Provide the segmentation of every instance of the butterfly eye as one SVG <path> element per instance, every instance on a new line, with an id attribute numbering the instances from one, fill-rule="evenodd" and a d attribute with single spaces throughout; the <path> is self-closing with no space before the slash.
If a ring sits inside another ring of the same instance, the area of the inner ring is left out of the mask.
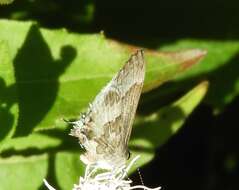
<path id="1" fill-rule="evenodd" d="M 93 121 L 92 117 L 89 117 L 89 120 L 87 121 L 92 122 Z"/>
<path id="2" fill-rule="evenodd" d="M 131 153 L 128 149 L 127 154 L 127 160 L 129 160 L 131 156 Z"/>

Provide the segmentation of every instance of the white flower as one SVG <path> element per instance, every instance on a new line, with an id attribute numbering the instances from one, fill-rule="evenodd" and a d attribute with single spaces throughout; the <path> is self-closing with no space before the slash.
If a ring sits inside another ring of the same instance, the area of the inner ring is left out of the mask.
<path id="1" fill-rule="evenodd" d="M 133 186 L 131 188 L 130 184 L 133 182 L 129 179 L 125 179 L 127 178 L 127 174 L 132 166 L 139 157 L 140 156 L 136 156 L 130 163 L 128 166 L 123 166 L 114 170 L 110 171 L 106 171 L 102 172 L 100 167 L 89 165 L 87 165 L 84 177 L 80 177 L 79 184 L 75 184 L 73 190 L 129 190 L 136 189 L 140 188 L 146 190 L 159 190 L 161 187 L 156 188 L 152 189 L 141 185 Z M 49 190 L 56 190 L 48 184 L 46 180 L 44 180 L 45 185 L 47 186 Z"/>

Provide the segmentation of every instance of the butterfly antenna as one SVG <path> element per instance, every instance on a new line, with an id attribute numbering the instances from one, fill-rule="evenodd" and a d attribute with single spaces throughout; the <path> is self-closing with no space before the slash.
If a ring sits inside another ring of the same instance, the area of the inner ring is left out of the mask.
<path id="1" fill-rule="evenodd" d="M 63 118 L 63 121 L 66 123 L 71 125 L 76 124 L 76 121 L 73 121 Z"/>
<path id="2" fill-rule="evenodd" d="M 64 118 L 61 119 L 65 122 L 67 123 L 71 122 L 70 121 Z"/>
<path id="3" fill-rule="evenodd" d="M 144 183 L 141 173 L 139 168 L 137 168 L 137 171 L 139 175 L 140 179 L 142 185 L 145 186 Z"/>

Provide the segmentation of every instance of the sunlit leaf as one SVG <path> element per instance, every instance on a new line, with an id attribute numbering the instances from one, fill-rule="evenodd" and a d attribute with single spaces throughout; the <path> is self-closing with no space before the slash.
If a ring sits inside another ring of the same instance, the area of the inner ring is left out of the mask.
<path id="1" fill-rule="evenodd" d="M 205 79 L 209 80 L 210 84 L 210 88 L 206 97 L 205 102 L 213 107 L 215 111 L 223 110 L 223 109 L 227 104 L 231 103 L 234 98 L 239 95 L 239 79 L 238 75 L 239 67 L 239 41 L 235 40 L 231 41 L 223 41 L 203 40 L 189 39 L 187 40 L 180 40 L 173 43 L 162 46 L 160 49 L 169 51 L 170 50 L 193 48 L 201 48 L 207 50 L 208 54 L 202 62 L 191 69 L 187 72 L 180 74 L 173 85 L 175 90 L 174 91 L 166 89 L 163 90 L 169 92 L 164 95 L 175 93 L 178 90 L 187 88 L 192 85 L 196 82 Z"/>
<path id="2" fill-rule="evenodd" d="M 32 189 L 36 189 L 40 188 L 43 184 L 42 179 L 46 177 L 47 173 L 48 163 L 47 161 L 48 159 L 47 155 L 40 155 L 38 156 L 24 157 L 20 156 L 16 156 L 9 158 L 0 158 L 0 184 L 1 189 L 16 189 L 21 190 Z"/>
<path id="3" fill-rule="evenodd" d="M 9 48 L 6 42 L 1 41 L 0 44 L 0 147 L 4 140 L 6 140 L 10 138 L 14 133 L 15 132 L 18 118 L 18 105 L 16 102 L 17 99 L 16 94 L 16 87 L 14 84 L 15 82 L 14 71 L 10 56 Z"/>
<path id="4" fill-rule="evenodd" d="M 63 118 L 77 118 L 81 112 L 112 77 L 128 59 L 134 50 L 115 42 L 109 41 L 101 34 L 84 35 L 72 34 L 64 30 L 52 30 L 41 29 L 37 26 L 28 22 L 22 22 L 6 21 L 2 20 L 0 23 L 0 39 L 8 41 L 14 65 L 14 70 L 16 78 L 17 94 L 19 100 L 10 102 L 11 104 L 16 103 L 19 105 L 19 121 L 16 133 L 16 136 L 24 136 L 29 134 L 34 130 L 40 130 L 50 128 L 59 127 L 63 125 Z M 172 53 L 159 53 L 146 50 L 147 71 L 144 90 L 148 91 L 157 87 L 164 82 L 168 80 L 197 62 L 205 55 L 205 51 L 197 50 L 189 50 Z"/>
<path id="5" fill-rule="evenodd" d="M 13 2 L 15 0 L 0 0 L 0 5 L 3 4 L 9 4 Z"/>

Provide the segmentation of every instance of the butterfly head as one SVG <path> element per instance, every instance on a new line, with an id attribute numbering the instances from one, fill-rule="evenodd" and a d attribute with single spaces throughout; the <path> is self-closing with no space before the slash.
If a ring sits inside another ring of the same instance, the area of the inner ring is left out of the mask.
<path id="1" fill-rule="evenodd" d="M 130 153 L 129 148 L 126 153 L 127 160 L 129 160 L 131 157 L 131 151 Z"/>
<path id="2" fill-rule="evenodd" d="M 89 127 L 87 126 L 90 124 L 91 120 L 87 113 L 82 113 L 79 120 L 74 121 L 69 123 L 73 125 L 73 127 L 70 132 L 70 135 L 78 138 L 80 143 L 81 147 L 85 149 L 85 144 L 89 139 L 91 135 L 92 135 Z"/>

